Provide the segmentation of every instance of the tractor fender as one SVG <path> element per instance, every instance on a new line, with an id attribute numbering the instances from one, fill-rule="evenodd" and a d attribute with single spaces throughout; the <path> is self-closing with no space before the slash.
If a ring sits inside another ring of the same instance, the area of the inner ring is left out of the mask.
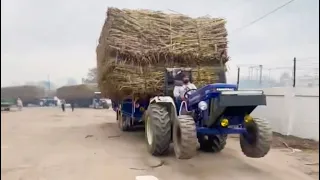
<path id="1" fill-rule="evenodd" d="M 167 96 L 157 96 L 155 97 L 154 97 L 150 99 L 150 103 L 148 104 L 152 104 L 155 103 L 160 104 L 164 106 L 166 106 L 171 118 L 171 120 L 173 120 L 177 119 L 177 115 L 175 101 L 171 98 L 173 97 Z"/>

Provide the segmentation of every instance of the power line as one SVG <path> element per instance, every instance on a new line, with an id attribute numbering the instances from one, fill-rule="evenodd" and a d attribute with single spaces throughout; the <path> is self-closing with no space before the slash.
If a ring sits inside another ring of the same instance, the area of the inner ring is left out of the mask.
<path id="1" fill-rule="evenodd" d="M 295 1 L 296 0 L 291 0 L 282 5 L 274 9 L 266 14 L 265 14 L 262 16 L 251 22 L 244 26 L 238 28 L 234 31 L 232 32 L 239 31 L 240 31 L 258 22 L 262 20 L 268 16 L 283 8 L 288 5 Z"/>

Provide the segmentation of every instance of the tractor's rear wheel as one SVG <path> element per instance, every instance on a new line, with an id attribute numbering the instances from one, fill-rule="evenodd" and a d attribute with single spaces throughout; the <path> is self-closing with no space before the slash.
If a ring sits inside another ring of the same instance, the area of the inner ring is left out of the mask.
<path id="1" fill-rule="evenodd" d="M 189 159 L 196 155 L 197 148 L 198 142 L 196 130 L 196 127 L 194 119 L 192 117 L 188 115 L 182 115 L 177 117 L 179 118 L 174 122 L 173 127 L 173 138 L 174 148 L 175 154 L 178 159 Z"/>
<path id="2" fill-rule="evenodd" d="M 253 121 L 246 124 L 247 133 L 243 134 L 240 135 L 240 145 L 243 153 L 248 157 L 255 158 L 259 158 L 263 157 L 269 152 L 272 141 L 272 131 L 270 126 L 268 122 L 264 120 L 258 119 L 253 119 Z"/>
<path id="3" fill-rule="evenodd" d="M 171 140 L 171 120 L 169 114 L 169 113 L 166 107 L 158 104 L 150 104 L 147 111 L 145 113 L 145 118 L 144 116 L 145 124 L 145 137 L 148 149 L 149 152 L 153 155 L 158 156 L 167 154 L 168 152 Z"/>
<path id="4" fill-rule="evenodd" d="M 227 135 L 210 135 L 206 136 L 204 135 L 199 137 L 200 149 L 201 150 L 207 152 L 212 152 L 216 153 L 219 152 L 224 149 L 225 145 L 226 145 Z"/>

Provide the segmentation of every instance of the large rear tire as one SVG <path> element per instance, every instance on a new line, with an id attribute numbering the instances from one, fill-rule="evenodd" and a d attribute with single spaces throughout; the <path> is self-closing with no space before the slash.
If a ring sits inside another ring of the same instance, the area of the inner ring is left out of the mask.
<path id="1" fill-rule="evenodd" d="M 241 134 L 240 137 L 240 144 L 242 151 L 247 157 L 256 158 L 260 158 L 265 156 L 269 151 L 271 146 L 272 140 L 272 131 L 270 126 L 268 122 L 264 120 L 258 119 L 253 119 L 253 121 L 246 124 L 247 134 Z"/>
<path id="2" fill-rule="evenodd" d="M 199 139 L 200 146 L 200 150 L 207 152 L 211 152 L 215 153 L 219 152 L 225 148 L 227 137 L 227 135 L 210 135 L 206 136 L 201 136 Z"/>
<path id="3" fill-rule="evenodd" d="M 174 148 L 175 154 L 178 159 L 189 159 L 195 156 L 197 151 L 198 140 L 197 137 L 195 121 L 194 120 L 191 116 L 187 115 L 182 115 L 177 117 L 179 118 L 174 122 L 173 127 L 173 138 Z"/>
<path id="4" fill-rule="evenodd" d="M 171 140 L 171 120 L 169 114 L 169 113 L 166 107 L 158 104 L 150 104 L 147 111 L 145 113 L 145 118 L 144 116 L 145 124 L 145 138 L 147 145 L 148 150 L 151 154 L 155 156 L 159 156 L 167 154 L 168 152 Z"/>

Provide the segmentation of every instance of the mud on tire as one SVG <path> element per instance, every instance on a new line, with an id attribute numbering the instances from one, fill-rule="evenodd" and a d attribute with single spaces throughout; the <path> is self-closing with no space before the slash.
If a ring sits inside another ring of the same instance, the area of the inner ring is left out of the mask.
<path id="1" fill-rule="evenodd" d="M 191 116 L 187 115 L 182 115 L 177 117 L 179 118 L 174 122 L 173 127 L 173 138 L 174 148 L 175 154 L 178 159 L 189 159 L 196 155 L 197 148 L 198 142 L 196 130 L 196 126 L 194 120 Z"/>
<path id="2" fill-rule="evenodd" d="M 153 155 L 158 156 L 167 154 L 168 152 L 171 140 L 171 128 L 172 124 L 171 121 L 167 107 L 157 104 L 150 104 L 147 111 L 146 110 L 144 118 L 145 122 L 145 138 L 148 149 L 149 152 Z"/>
<path id="3" fill-rule="evenodd" d="M 272 131 L 270 126 L 268 122 L 264 120 L 258 119 L 253 119 L 253 121 L 247 124 L 246 127 L 248 134 L 249 135 L 243 134 L 240 135 L 240 145 L 243 153 L 248 157 L 255 158 L 259 158 L 263 157 L 269 152 L 272 141 Z"/>
<path id="4" fill-rule="evenodd" d="M 201 136 L 199 139 L 200 146 L 200 150 L 207 152 L 211 152 L 215 153 L 219 152 L 224 149 L 225 145 L 226 145 L 227 135 L 209 135 L 211 136 L 207 136 L 207 139 L 205 136 Z"/>

